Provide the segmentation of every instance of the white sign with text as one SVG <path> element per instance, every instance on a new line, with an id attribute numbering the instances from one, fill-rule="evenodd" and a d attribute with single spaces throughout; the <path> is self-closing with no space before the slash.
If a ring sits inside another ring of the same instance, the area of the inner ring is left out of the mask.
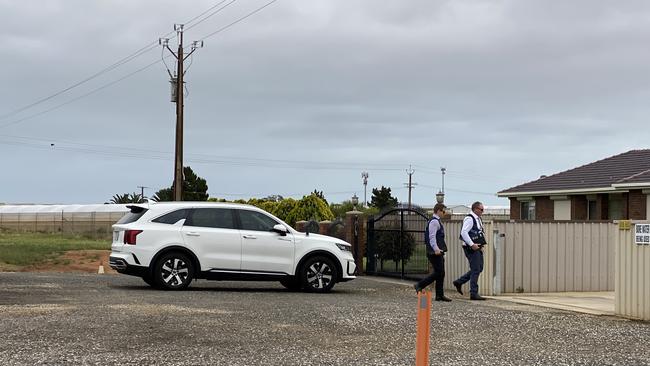
<path id="1" fill-rule="evenodd" d="M 650 245 L 650 224 L 635 224 L 635 243 L 639 245 Z"/>

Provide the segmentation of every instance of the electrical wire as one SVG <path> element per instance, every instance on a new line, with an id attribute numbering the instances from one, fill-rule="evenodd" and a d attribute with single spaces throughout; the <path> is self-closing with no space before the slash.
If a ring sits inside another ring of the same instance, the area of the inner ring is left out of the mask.
<path id="1" fill-rule="evenodd" d="M 227 4 L 211 13 L 204 18 L 197 22 L 189 26 L 184 28 L 185 31 L 192 29 L 223 10 L 230 5 L 236 2 L 238 0 L 230 0 Z M 227 0 L 223 0 L 198 16 L 194 17 L 191 21 L 193 21 L 199 18 L 203 15 L 207 13 L 211 10 L 226 2 Z"/>
<path id="2" fill-rule="evenodd" d="M 129 62 L 138 57 L 150 51 L 156 47 L 155 44 L 150 44 L 146 46 L 126 57 L 90 76 L 46 97 L 37 100 L 33 102 L 1 116 L 0 115 L 0 120 L 4 120 L 30 108 L 52 99 L 73 89 L 95 78 L 115 69 L 124 64 Z"/>
<path id="3" fill-rule="evenodd" d="M 87 77 L 45 97 L 40 98 L 35 101 L 0 116 L 0 120 L 4 120 L 8 118 L 16 115 L 26 110 L 50 100 L 84 84 L 123 65 L 133 60 L 157 47 L 158 41 L 156 40 L 144 46 L 132 53 L 122 58 L 110 65 Z M 209 8 L 205 11 L 189 20 L 185 24 L 190 24 L 204 15 L 229 0 L 223 0 Z M 238 0 L 230 0 L 230 3 L 207 16 L 203 19 L 187 28 L 187 30 L 203 22 L 219 12 L 224 8 Z M 164 38 L 174 33 L 174 31 L 170 31 L 160 38 Z"/>
<path id="4" fill-rule="evenodd" d="M 279 0 L 273 0 L 256 9 L 242 17 L 232 22 L 225 26 L 218 29 L 217 30 L 206 35 L 199 39 L 202 41 L 217 34 L 222 32 L 240 22 L 257 13 Z"/>
<path id="5" fill-rule="evenodd" d="M 161 62 L 161 60 L 157 60 L 145 66 L 118 79 L 103 85 L 88 92 L 62 103 L 50 108 L 34 114 L 0 125 L 0 129 L 8 127 L 42 115 L 61 108 L 65 106 L 81 99 L 89 96 L 109 87 L 119 82 L 143 71 Z"/>

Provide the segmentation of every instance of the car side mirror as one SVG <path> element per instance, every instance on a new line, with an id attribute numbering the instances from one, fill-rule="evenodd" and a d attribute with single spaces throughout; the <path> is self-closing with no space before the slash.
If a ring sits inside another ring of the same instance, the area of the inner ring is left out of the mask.
<path id="1" fill-rule="evenodd" d="M 284 225 L 278 224 L 277 224 L 273 227 L 272 231 L 277 233 L 281 235 L 282 236 L 286 236 L 287 234 L 287 229 Z"/>

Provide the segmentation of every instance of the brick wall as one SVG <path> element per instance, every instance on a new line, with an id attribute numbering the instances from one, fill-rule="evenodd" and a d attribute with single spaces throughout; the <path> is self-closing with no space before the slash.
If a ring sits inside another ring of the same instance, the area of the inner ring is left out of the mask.
<path id="1" fill-rule="evenodd" d="M 630 190 L 628 197 L 628 212 L 629 214 L 628 218 L 632 220 L 646 220 L 646 207 L 647 203 L 646 196 L 641 190 Z"/>
<path id="2" fill-rule="evenodd" d="M 585 195 L 576 195 L 571 197 L 571 220 L 587 220 L 588 218 L 587 214 L 588 208 L 588 203 L 587 199 Z"/>
<path id="3" fill-rule="evenodd" d="M 554 202 L 547 195 L 546 197 L 535 197 L 535 220 L 554 220 Z"/>
<path id="4" fill-rule="evenodd" d="M 521 219 L 521 205 L 519 201 L 515 198 L 513 197 L 509 197 L 510 203 L 510 219 L 513 220 L 517 220 Z"/>

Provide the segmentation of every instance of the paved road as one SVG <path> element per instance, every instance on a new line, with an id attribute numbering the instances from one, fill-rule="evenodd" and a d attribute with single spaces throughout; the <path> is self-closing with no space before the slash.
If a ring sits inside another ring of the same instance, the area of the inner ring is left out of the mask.
<path id="1" fill-rule="evenodd" d="M 332 294 L 322 295 L 287 292 L 277 283 L 198 282 L 188 291 L 179 294 L 148 289 L 140 279 L 118 275 L 92 275 L 13 273 L 0 273 L 0 364 L 5 365 L 125 364 L 190 365 L 413 365 L 414 359 L 416 298 L 411 287 L 362 279 L 338 285 Z M 528 365 L 537 364 L 560 365 L 578 364 L 589 365 L 650 365 L 650 324 L 605 317 L 598 317 L 495 301 L 482 303 L 470 302 L 453 296 L 454 302 L 439 304 L 432 316 L 432 365 Z"/>

